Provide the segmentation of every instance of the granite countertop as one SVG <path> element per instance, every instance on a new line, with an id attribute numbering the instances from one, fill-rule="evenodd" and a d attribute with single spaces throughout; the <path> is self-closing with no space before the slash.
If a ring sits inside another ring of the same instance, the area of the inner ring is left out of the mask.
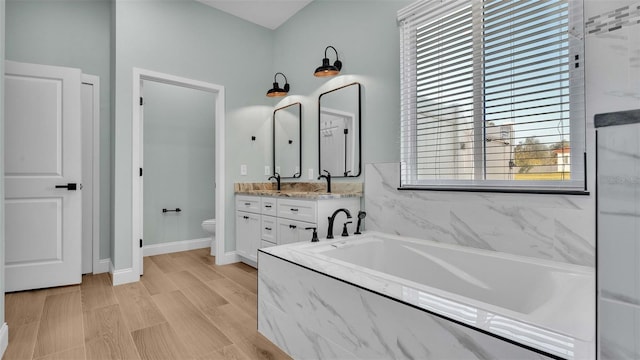
<path id="1" fill-rule="evenodd" d="M 362 197 L 362 183 L 332 183 L 332 193 L 326 192 L 326 183 L 316 182 L 309 182 L 305 183 L 297 182 L 293 182 L 281 183 L 281 190 L 275 190 L 276 183 L 267 182 L 265 183 L 234 183 L 234 189 L 235 193 L 241 195 L 266 196 L 311 199 L 334 199 L 356 197 Z"/>

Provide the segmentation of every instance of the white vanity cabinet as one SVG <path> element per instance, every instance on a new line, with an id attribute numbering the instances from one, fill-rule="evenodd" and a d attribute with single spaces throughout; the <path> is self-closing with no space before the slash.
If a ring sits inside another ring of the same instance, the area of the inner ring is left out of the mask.
<path id="1" fill-rule="evenodd" d="M 343 224 L 347 221 L 354 222 L 348 226 L 350 235 L 356 230 L 357 214 L 360 209 L 360 197 L 328 198 L 317 197 L 312 199 L 271 196 L 236 195 L 236 248 L 239 255 L 251 265 L 256 266 L 258 248 L 266 247 L 302 241 L 310 241 L 312 237 L 312 230 L 305 230 L 311 227 L 317 227 L 319 239 L 327 236 L 328 218 L 337 209 L 344 208 L 350 211 L 353 219 L 347 219 L 343 212 L 338 215 L 334 223 L 334 237 L 339 237 L 342 232 Z"/>
<path id="2" fill-rule="evenodd" d="M 257 262 L 257 250 L 260 246 L 261 232 L 261 201 L 260 197 L 252 196 L 236 196 L 236 250 L 239 255 L 254 262 Z"/>

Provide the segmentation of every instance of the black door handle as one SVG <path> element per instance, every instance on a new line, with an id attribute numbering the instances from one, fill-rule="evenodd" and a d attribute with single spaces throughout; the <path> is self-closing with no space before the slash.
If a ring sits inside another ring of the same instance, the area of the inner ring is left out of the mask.
<path id="1" fill-rule="evenodd" d="M 55 188 L 65 188 L 70 191 L 74 191 L 77 190 L 77 184 L 75 183 L 69 183 L 66 185 L 56 185 Z"/>

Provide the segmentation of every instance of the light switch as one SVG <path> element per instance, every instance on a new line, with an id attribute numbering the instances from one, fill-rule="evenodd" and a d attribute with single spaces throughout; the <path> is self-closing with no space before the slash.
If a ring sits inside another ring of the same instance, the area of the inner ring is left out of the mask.
<path id="1" fill-rule="evenodd" d="M 246 176 L 247 174 L 247 166 L 246 164 L 242 164 L 240 167 L 240 171 L 241 175 Z"/>

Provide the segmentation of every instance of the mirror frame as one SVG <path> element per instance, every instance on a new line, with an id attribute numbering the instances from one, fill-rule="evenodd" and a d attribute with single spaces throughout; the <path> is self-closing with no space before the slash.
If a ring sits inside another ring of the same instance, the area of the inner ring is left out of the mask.
<path id="1" fill-rule="evenodd" d="M 358 99 L 357 104 L 358 109 L 357 112 L 358 136 L 358 151 L 357 172 L 347 176 L 330 174 L 332 178 L 341 178 L 360 177 L 362 170 L 362 132 L 361 128 L 362 120 L 362 103 L 361 92 L 362 85 L 358 82 L 354 82 L 336 88 L 320 94 L 318 98 L 318 174 L 322 174 L 321 156 L 321 129 L 322 125 L 321 120 L 321 99 L 323 96 L 350 86 L 357 85 L 357 95 Z"/>
<path id="2" fill-rule="evenodd" d="M 280 174 L 281 179 L 292 179 L 301 178 L 302 172 L 302 105 L 299 101 L 291 104 L 281 107 L 274 109 L 272 117 L 272 159 L 272 172 L 275 176 L 276 170 L 276 112 L 282 110 L 286 109 L 293 106 L 298 106 L 299 142 L 298 147 L 299 159 L 298 166 L 301 171 L 297 174 L 298 176 L 283 176 Z"/>

